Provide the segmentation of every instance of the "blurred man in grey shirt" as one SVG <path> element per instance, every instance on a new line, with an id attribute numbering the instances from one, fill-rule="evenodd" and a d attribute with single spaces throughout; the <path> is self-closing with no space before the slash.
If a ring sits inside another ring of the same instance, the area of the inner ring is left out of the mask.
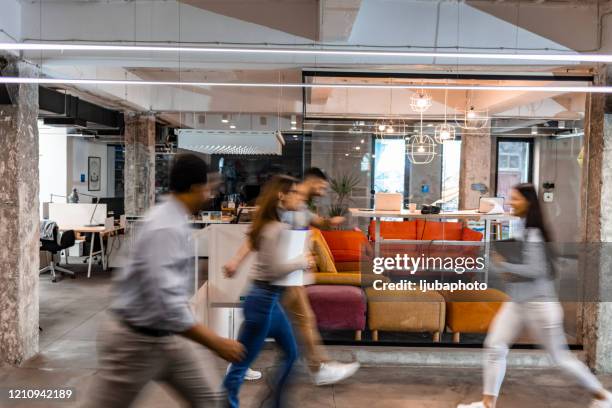
<path id="1" fill-rule="evenodd" d="M 108 408 L 130 406 L 146 384 L 153 380 L 162 381 L 170 385 L 193 407 L 219 406 L 225 399 L 221 391 L 219 378 L 212 372 L 213 356 L 204 349 L 198 353 L 192 343 L 182 339 L 189 339 L 204 346 L 230 362 L 241 360 L 243 353 L 242 345 L 236 341 L 220 337 L 195 320 L 188 302 L 193 293 L 194 255 L 188 216 L 199 212 L 210 196 L 211 187 L 207 180 L 207 165 L 195 155 L 178 155 L 175 160 L 170 173 L 170 197 L 163 203 L 153 208 L 147 213 L 137 234 L 125 268 L 120 271 L 114 283 L 116 297 L 111 308 L 111 317 L 101 326 L 98 342 L 99 372 L 95 378 L 87 406 Z"/>

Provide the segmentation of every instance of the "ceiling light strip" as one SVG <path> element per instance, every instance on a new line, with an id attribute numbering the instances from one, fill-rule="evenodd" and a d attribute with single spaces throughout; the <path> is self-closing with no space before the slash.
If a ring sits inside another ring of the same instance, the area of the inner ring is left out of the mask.
<path id="1" fill-rule="evenodd" d="M 243 54 L 296 55 L 310 55 L 321 56 L 325 55 L 342 56 L 379 57 L 428 58 L 445 58 L 511 60 L 534 61 L 567 62 L 595 62 L 608 63 L 612 62 L 612 55 L 604 54 L 572 54 L 522 53 L 518 54 L 508 53 L 440 52 L 423 52 L 351 49 L 315 48 L 274 48 L 252 47 L 205 47 L 125 45 L 34 43 L 0 43 L 0 50 L 35 51 L 115 51 L 138 52 L 169 52 Z"/>
<path id="2" fill-rule="evenodd" d="M 612 86 L 529 86 L 497 85 L 456 85 L 388 84 L 339 84 L 333 83 L 329 84 L 295 83 L 248 83 L 226 82 L 189 82 L 167 81 L 121 80 L 75 79 L 40 78 L 10 77 L 0 77 L 0 83 L 11 84 L 69 85 L 122 85 L 145 86 L 175 86 L 250 88 L 307 88 L 314 89 L 318 88 L 329 89 L 380 89 L 385 90 L 394 89 L 417 90 L 421 89 L 432 90 L 450 90 L 497 91 L 542 92 L 612 93 Z"/>

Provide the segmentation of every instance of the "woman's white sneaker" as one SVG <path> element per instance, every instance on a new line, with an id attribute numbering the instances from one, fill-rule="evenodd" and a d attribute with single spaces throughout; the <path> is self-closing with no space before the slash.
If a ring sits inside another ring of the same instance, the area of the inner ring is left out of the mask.
<path id="1" fill-rule="evenodd" d="M 316 386 L 330 385 L 334 384 L 350 377 L 359 369 L 360 365 L 358 362 L 349 363 L 331 362 L 322 363 L 317 373 L 313 375 L 313 380 Z"/>
<path id="2" fill-rule="evenodd" d="M 248 368 L 245 374 L 245 375 L 244 379 L 248 381 L 253 381 L 258 380 L 262 378 L 262 372 Z"/>
<path id="3" fill-rule="evenodd" d="M 259 371 L 254 370 L 250 368 L 248 368 L 245 374 L 244 379 L 244 380 L 249 381 L 253 381 L 258 380 L 262 378 L 262 373 Z M 231 366 L 231 363 L 227 368 L 226 373 L 230 371 L 229 370 Z"/>

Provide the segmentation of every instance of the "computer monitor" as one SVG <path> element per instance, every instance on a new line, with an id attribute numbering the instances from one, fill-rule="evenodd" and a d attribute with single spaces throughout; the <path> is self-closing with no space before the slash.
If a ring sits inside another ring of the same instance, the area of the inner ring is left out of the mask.
<path id="1" fill-rule="evenodd" d="M 112 215 L 115 219 L 119 219 L 121 215 L 125 215 L 124 204 L 124 197 L 104 197 L 99 199 L 99 204 L 106 204 L 107 208 L 107 213 Z"/>

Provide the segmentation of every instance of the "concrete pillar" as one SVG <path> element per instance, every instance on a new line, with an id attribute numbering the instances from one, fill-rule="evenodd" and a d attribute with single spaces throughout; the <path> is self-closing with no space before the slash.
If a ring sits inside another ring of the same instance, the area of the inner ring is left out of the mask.
<path id="1" fill-rule="evenodd" d="M 610 250 L 612 243 L 612 95 L 590 94 L 587 98 L 585 121 L 584 154 L 582 182 L 582 223 L 582 240 L 586 246 L 581 259 L 581 270 L 585 296 L 581 319 L 583 334 L 582 338 L 589 365 L 598 372 L 612 373 L 612 304 L 612 254 Z M 612 82 L 612 68 L 602 66 L 596 77 L 595 84 L 611 86 Z"/>
<path id="2" fill-rule="evenodd" d="M 477 191 L 472 190 L 473 184 L 482 184 L 486 186 L 489 191 L 489 195 L 494 195 L 494 184 L 491 179 L 491 161 L 492 148 L 490 127 L 488 123 L 486 126 L 481 129 L 463 131 L 461 138 L 461 160 L 459 184 L 459 209 L 473 209 L 478 207 L 481 194 Z"/>
<path id="3" fill-rule="evenodd" d="M 125 215 L 141 215 L 154 204 L 155 198 L 155 116 L 146 114 L 128 114 L 125 119 L 125 154 L 124 187 Z"/>
<path id="4" fill-rule="evenodd" d="M 39 328 L 39 301 L 38 280 L 39 258 L 39 236 L 38 129 L 37 125 L 38 107 L 38 85 L 8 85 L 7 89 L 11 104 L 0 106 L 0 280 L 0 353 L 0 365 L 18 365 L 38 352 Z M 2 71 L 2 75 L 30 77 L 36 76 L 30 66 L 19 63 L 9 63 Z"/>

